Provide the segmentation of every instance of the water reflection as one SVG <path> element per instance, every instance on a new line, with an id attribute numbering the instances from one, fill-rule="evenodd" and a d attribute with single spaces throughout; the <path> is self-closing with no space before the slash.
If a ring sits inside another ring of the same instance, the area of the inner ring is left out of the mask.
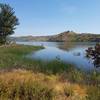
<path id="1" fill-rule="evenodd" d="M 58 48 L 63 50 L 70 51 L 70 50 L 75 48 L 75 43 L 73 42 L 74 43 L 68 42 L 61 42 L 63 43 L 59 43 Z"/>
<path id="2" fill-rule="evenodd" d="M 87 48 L 95 45 L 95 43 L 84 43 L 78 42 L 76 43 L 72 42 L 74 43 L 68 42 L 23 42 L 23 43 L 21 42 L 20 44 L 35 45 L 41 45 L 41 44 L 45 46 L 45 49 L 40 50 L 36 52 L 34 52 L 28 55 L 28 57 L 29 57 L 33 59 L 37 59 L 45 61 L 50 61 L 58 58 L 62 61 L 66 63 L 70 63 L 73 64 L 78 67 L 81 68 L 88 70 L 90 70 L 94 68 L 92 62 L 88 59 L 85 57 L 85 53 L 87 53 L 85 51 Z"/>

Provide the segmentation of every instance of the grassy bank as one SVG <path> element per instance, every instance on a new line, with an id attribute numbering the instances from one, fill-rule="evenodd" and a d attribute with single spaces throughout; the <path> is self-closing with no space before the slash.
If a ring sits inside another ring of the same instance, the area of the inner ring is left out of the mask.
<path id="1" fill-rule="evenodd" d="M 73 65 L 69 64 L 65 64 L 62 62 L 56 59 L 56 60 L 49 62 L 45 62 L 29 59 L 24 56 L 28 54 L 28 53 L 33 52 L 40 49 L 43 49 L 43 47 L 30 46 L 20 45 L 12 45 L 8 46 L 1 46 L 0 49 L 0 69 L 1 67 L 0 74 L 0 99 L 3 100 L 48 100 L 99 100 L 100 98 L 100 73 L 98 73 L 94 71 L 89 74 L 81 71 L 81 70 L 75 68 Z"/>
<path id="2" fill-rule="evenodd" d="M 49 74 L 55 74 L 63 72 L 64 70 L 68 70 L 72 65 L 68 64 L 67 65 L 62 62 L 61 62 L 58 60 L 57 59 L 53 61 L 49 62 L 44 62 L 37 60 L 30 59 L 25 56 L 30 53 L 38 50 L 43 49 L 43 47 L 33 46 L 17 45 L 11 45 L 9 46 L 1 46 L 0 49 L 0 67 L 1 69 L 4 68 L 2 69 L 6 68 L 4 69 L 8 68 L 6 69 L 17 68 L 23 68 L 31 70 L 38 72 L 41 72 Z"/>
<path id="3" fill-rule="evenodd" d="M 18 45 L 3 45 L 5 46 L 1 46 L 0 49 L 0 66 L 1 68 L 8 67 L 6 68 L 14 66 L 13 67 L 17 66 L 16 67 L 19 65 L 19 66 L 24 64 L 26 60 L 28 61 L 25 56 L 29 53 L 37 50 L 43 49 L 43 47 L 36 46 L 32 46 Z"/>

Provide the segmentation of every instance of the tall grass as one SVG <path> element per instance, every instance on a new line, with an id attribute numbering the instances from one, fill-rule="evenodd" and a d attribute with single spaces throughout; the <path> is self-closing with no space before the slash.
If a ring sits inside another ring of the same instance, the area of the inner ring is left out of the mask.
<path id="1" fill-rule="evenodd" d="M 100 73 L 95 71 L 88 74 L 80 70 L 75 68 L 74 66 L 70 64 L 66 64 L 57 59 L 53 61 L 49 62 L 44 62 L 36 60 L 33 60 L 25 57 L 28 53 L 33 52 L 37 50 L 44 48 L 42 47 L 31 46 L 19 45 L 13 45 L 9 46 L 4 46 L 0 47 L 0 68 L 5 72 L 1 71 L 0 74 L 0 99 L 3 100 L 9 100 L 7 99 L 16 100 L 53 100 L 51 99 L 55 98 L 55 100 L 66 100 L 66 98 L 70 100 L 91 100 L 96 99 L 94 100 L 99 100 L 100 88 Z M 16 69 L 20 69 L 24 69 L 24 71 L 12 71 L 10 70 Z M 30 70 L 29 71 L 25 71 L 25 69 L 28 70 Z M 7 70 L 8 71 L 6 73 L 5 70 Z M 8 72 L 9 69 L 10 72 Z M 32 72 L 30 72 L 31 69 Z M 38 73 L 43 73 L 41 74 Z"/>
<path id="2" fill-rule="evenodd" d="M 16 70 L 14 69 L 10 71 L 1 71 L 0 74 L 0 99 L 3 100 L 64 100 L 69 99 L 75 100 L 71 98 L 76 98 L 76 96 L 81 99 L 77 99 L 80 100 L 82 99 L 80 98 L 85 98 L 87 94 L 85 88 L 82 86 L 74 84 L 72 84 L 68 82 L 62 82 L 58 79 L 60 78 L 59 75 L 47 75 L 40 73 L 33 73 L 32 71 L 28 71 L 19 69 Z"/>
<path id="3" fill-rule="evenodd" d="M 7 68 L 7 69 L 18 68 L 23 68 L 29 70 L 31 70 L 35 72 L 41 72 L 47 74 L 60 74 L 62 80 L 66 80 L 66 79 L 72 82 L 82 83 L 86 83 L 90 84 L 92 83 L 99 84 L 100 82 L 100 73 L 98 72 L 99 73 L 95 72 L 90 73 L 92 74 L 87 74 L 87 73 L 80 71 L 82 70 L 76 69 L 73 65 L 69 64 L 66 64 L 62 62 L 61 61 L 56 59 L 56 60 L 49 62 L 44 62 L 36 60 L 30 59 L 25 57 L 28 53 L 41 49 L 43 49 L 43 47 L 32 46 L 18 45 L 13 45 L 9 46 L 4 46 L 0 47 L 0 66 L 2 69 Z"/>
<path id="4" fill-rule="evenodd" d="M 10 67 L 13 66 L 14 67 L 15 66 L 24 64 L 26 60 L 25 61 L 25 56 L 29 53 L 43 48 L 44 47 L 32 46 L 18 45 L 12 45 L 8 46 L 1 46 L 0 49 L 0 67 L 4 67 L 2 68 L 6 67 Z"/>
<path id="5" fill-rule="evenodd" d="M 41 82 L 37 79 L 34 78 L 38 77 L 32 73 L 33 72 L 22 70 L 17 70 L 10 72 L 6 72 L 0 73 L 0 100 L 52 100 L 53 98 L 54 93 L 52 89 L 53 88 L 50 88 L 41 81 Z M 42 80 L 41 78 L 40 80 Z"/>
<path id="6" fill-rule="evenodd" d="M 0 67 L 3 68 L 23 68 L 31 70 L 45 73 L 50 74 L 55 74 L 60 73 L 67 70 L 71 67 L 73 66 L 69 64 L 64 64 L 64 63 L 58 60 L 56 60 L 49 62 L 43 62 L 38 60 L 34 60 L 32 59 L 26 58 L 26 56 L 28 53 L 44 48 L 42 47 L 31 46 L 19 45 L 14 45 L 10 46 L 6 46 L 0 47 Z"/>

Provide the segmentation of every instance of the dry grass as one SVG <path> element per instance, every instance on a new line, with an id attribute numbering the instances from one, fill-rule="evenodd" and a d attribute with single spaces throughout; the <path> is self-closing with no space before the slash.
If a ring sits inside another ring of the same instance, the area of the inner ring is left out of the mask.
<path id="1" fill-rule="evenodd" d="M 77 84 L 73 84 L 66 81 L 67 82 L 63 82 L 59 81 L 59 76 L 57 75 L 47 75 L 40 73 L 33 73 L 32 71 L 28 71 L 20 69 L 15 69 L 11 71 L 1 71 L 0 74 L 0 97 L 4 100 L 4 99 L 6 100 L 10 98 L 12 100 L 33 100 L 32 98 L 34 97 L 34 100 L 66 100 L 66 99 L 73 100 L 81 100 L 81 99 L 86 97 L 87 96 L 86 92 L 86 88 Z M 44 94 L 42 94 L 41 95 L 41 90 L 44 91 Z M 34 88 L 36 88 L 35 93 L 34 90 L 33 92 Z M 40 97 L 40 95 L 44 96 L 42 97 Z M 78 98 L 80 99 L 76 99 L 76 97 Z M 29 98 L 30 96 L 30 99 Z"/>

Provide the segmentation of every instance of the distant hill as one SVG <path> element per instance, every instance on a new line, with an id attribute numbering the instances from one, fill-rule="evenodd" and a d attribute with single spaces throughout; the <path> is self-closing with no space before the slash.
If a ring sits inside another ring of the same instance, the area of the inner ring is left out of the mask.
<path id="1" fill-rule="evenodd" d="M 89 41 L 93 42 L 100 41 L 100 34 L 96 34 L 86 33 L 76 33 L 72 31 L 68 31 L 61 33 L 55 36 L 52 37 L 52 39 L 51 37 L 49 41 L 66 41 L 71 42 L 69 41 L 74 42 L 85 42 Z"/>
<path id="2" fill-rule="evenodd" d="M 9 38 L 13 41 L 48 41 L 50 36 L 23 36 L 19 37 L 11 37 Z"/>
<path id="3" fill-rule="evenodd" d="M 87 41 L 94 42 L 100 42 L 100 34 L 96 34 L 86 33 L 76 33 L 72 31 L 65 31 L 67 32 L 63 32 L 59 34 L 50 36 L 30 36 L 16 37 L 11 37 L 11 40 L 18 41 L 51 41 L 54 42 L 52 41 L 62 42 L 60 41 L 67 42 L 89 42 Z"/>

